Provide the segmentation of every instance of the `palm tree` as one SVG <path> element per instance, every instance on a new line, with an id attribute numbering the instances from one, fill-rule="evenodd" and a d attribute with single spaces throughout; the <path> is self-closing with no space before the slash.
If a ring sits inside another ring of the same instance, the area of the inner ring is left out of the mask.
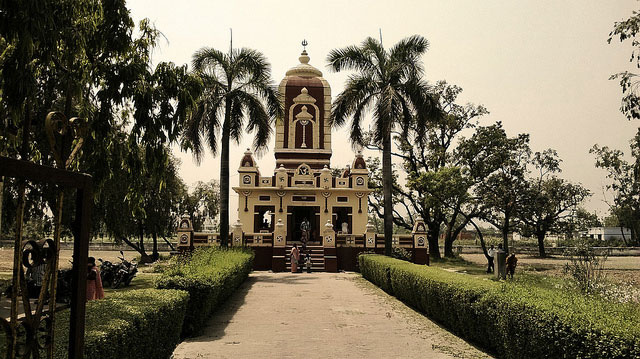
<path id="1" fill-rule="evenodd" d="M 270 65 L 262 53 L 251 49 L 232 49 L 226 54 L 212 48 L 204 47 L 194 53 L 192 63 L 194 73 L 201 78 L 203 90 L 188 121 L 185 132 L 185 147 L 192 151 L 197 161 L 201 160 L 203 152 L 203 140 L 215 156 L 218 151 L 218 139 L 221 143 L 220 156 L 220 237 L 222 247 L 227 246 L 229 230 L 229 144 L 230 138 L 239 143 L 243 132 L 254 133 L 253 147 L 257 152 L 265 148 L 272 132 L 272 121 L 282 116 L 282 107 L 276 88 L 272 85 Z"/>
<path id="2" fill-rule="evenodd" d="M 329 67 L 336 72 L 343 70 L 355 70 L 356 74 L 351 75 L 346 82 L 345 89 L 337 97 L 332 107 L 331 124 L 336 127 L 341 126 L 351 117 L 351 129 L 350 138 L 353 144 L 363 144 L 365 135 L 362 129 L 362 116 L 370 110 L 373 112 L 373 127 L 370 140 L 382 147 L 383 157 L 384 228 L 385 242 L 385 254 L 390 256 L 393 231 L 392 173 L 391 153 L 392 145 L 392 134 L 399 128 L 406 132 L 412 125 L 421 135 L 427 121 L 437 115 L 437 103 L 431 98 L 426 82 L 422 80 L 423 69 L 420 58 L 428 48 L 428 41 L 418 34 L 404 39 L 388 50 L 384 49 L 382 43 L 372 38 L 368 38 L 359 46 L 353 46 L 332 50 L 328 56 Z"/>

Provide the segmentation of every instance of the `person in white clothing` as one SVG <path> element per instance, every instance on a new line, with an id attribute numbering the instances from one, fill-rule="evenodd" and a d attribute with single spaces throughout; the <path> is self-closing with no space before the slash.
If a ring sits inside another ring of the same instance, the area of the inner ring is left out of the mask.
<path id="1" fill-rule="evenodd" d="M 492 244 L 487 252 L 488 258 L 488 264 L 487 273 L 493 273 L 494 271 L 494 260 L 495 250 L 493 245 Z"/>

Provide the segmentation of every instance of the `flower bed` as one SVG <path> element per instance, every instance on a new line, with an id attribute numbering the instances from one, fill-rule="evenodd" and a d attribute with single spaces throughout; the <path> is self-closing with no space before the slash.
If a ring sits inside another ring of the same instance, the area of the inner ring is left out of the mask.
<path id="1" fill-rule="evenodd" d="M 541 288 L 514 283 L 497 282 L 437 268 L 421 266 L 378 255 L 363 255 L 358 259 L 362 276 L 462 337 L 475 343 L 501 357 L 510 358 L 577 358 L 640 358 L 640 307 L 635 304 L 621 304 L 566 291 Z"/>

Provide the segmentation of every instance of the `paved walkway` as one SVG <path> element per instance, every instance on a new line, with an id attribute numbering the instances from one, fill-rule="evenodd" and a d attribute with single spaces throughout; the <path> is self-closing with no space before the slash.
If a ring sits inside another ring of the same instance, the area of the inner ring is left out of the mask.
<path id="1" fill-rule="evenodd" d="M 174 358 L 411 358 L 485 358 L 489 356 L 448 332 L 363 279 L 356 273 L 327 273 L 301 274 L 254 272 L 242 286 L 211 319 L 202 336 L 189 339 L 179 345 L 174 353 Z"/>

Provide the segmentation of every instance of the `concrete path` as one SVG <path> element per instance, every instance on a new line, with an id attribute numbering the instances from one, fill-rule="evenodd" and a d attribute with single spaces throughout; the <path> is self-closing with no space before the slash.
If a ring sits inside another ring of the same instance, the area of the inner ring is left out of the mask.
<path id="1" fill-rule="evenodd" d="M 485 358 L 489 356 L 448 332 L 363 279 L 357 273 L 328 273 L 300 274 L 255 272 L 212 318 L 200 337 L 189 339 L 179 345 L 174 353 L 174 359 L 189 358 Z"/>

